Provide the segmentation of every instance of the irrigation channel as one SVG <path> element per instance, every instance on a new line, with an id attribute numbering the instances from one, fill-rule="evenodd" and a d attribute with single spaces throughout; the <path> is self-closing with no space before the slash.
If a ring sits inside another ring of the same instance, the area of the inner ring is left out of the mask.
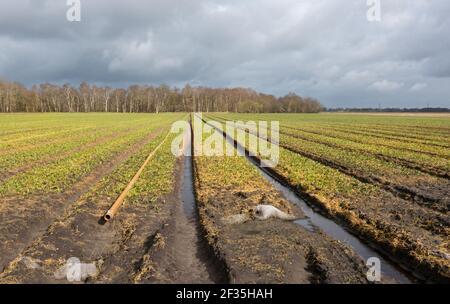
<path id="1" fill-rule="evenodd" d="M 173 214 L 174 220 L 168 241 L 168 250 L 165 258 L 167 263 L 166 268 L 171 274 L 175 273 L 173 280 L 176 283 L 227 283 L 227 275 L 223 263 L 217 260 L 212 250 L 208 245 L 199 223 L 195 194 L 193 174 L 192 139 L 192 132 L 189 128 L 184 134 L 182 151 L 183 155 L 182 176 L 180 186 L 180 196 L 182 204 L 176 207 Z"/>
<path id="2" fill-rule="evenodd" d="M 223 131 L 210 124 L 217 132 L 222 134 L 231 145 L 245 152 L 246 159 L 260 171 L 263 177 L 273 185 L 278 191 L 282 193 L 287 200 L 301 209 L 308 218 L 307 219 L 295 221 L 295 223 L 301 227 L 310 231 L 315 231 L 320 230 L 332 238 L 346 244 L 356 252 L 364 262 L 370 258 L 374 257 L 379 259 L 381 266 L 381 272 L 383 281 L 400 283 L 401 284 L 409 284 L 417 282 L 412 276 L 383 254 L 346 230 L 343 226 L 324 216 L 317 212 L 312 208 L 313 204 L 307 202 L 297 195 L 293 189 L 283 183 L 273 174 L 267 168 L 261 167 L 258 159 L 249 155 L 249 151 L 230 136 Z M 204 123 L 208 124 L 208 122 L 201 118 Z"/>

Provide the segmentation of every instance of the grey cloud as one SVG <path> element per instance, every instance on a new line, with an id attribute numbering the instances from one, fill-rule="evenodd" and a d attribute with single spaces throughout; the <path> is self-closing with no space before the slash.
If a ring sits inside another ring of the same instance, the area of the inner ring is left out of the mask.
<path id="1" fill-rule="evenodd" d="M 369 23 L 366 19 L 366 0 L 255 0 L 241 1 L 173 0 L 131 1 L 111 0 L 82 1 L 82 23 L 68 23 L 64 17 L 68 8 L 63 0 L 0 0 L 0 76 L 28 84 L 46 81 L 77 84 L 83 80 L 116 86 L 138 83 L 167 84 L 180 86 L 186 84 L 212 86 L 248 86 L 263 92 L 279 95 L 292 91 L 319 98 L 326 106 L 415 106 L 450 106 L 450 41 L 447 37 L 450 30 L 450 3 L 445 0 L 382 0 L 382 23 Z"/>

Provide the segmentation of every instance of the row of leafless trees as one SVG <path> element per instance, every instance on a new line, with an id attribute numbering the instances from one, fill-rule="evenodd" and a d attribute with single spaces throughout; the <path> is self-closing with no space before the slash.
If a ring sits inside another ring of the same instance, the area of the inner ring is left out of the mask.
<path id="1" fill-rule="evenodd" d="M 200 87 L 192 87 L 187 85 L 182 89 L 174 88 L 164 85 L 156 86 L 134 85 L 130 86 L 126 89 L 121 88 L 101 87 L 83 82 L 78 88 L 67 84 L 61 86 L 47 83 L 32 86 L 30 90 L 19 83 L 13 82 L 0 81 L 0 112 L 157 112 L 176 112 L 180 111 L 215 112 L 239 112 L 243 113 L 286 112 L 312 113 L 322 111 L 323 107 L 318 101 L 312 98 L 304 98 L 291 93 L 281 98 L 277 98 L 271 95 L 262 94 L 250 89 L 240 88 L 227 88 L 223 89 Z"/>

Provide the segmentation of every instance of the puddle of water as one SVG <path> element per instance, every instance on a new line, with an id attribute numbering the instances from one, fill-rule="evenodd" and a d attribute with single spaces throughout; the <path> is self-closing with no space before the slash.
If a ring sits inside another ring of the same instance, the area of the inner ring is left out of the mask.
<path id="1" fill-rule="evenodd" d="M 212 283 L 219 284 L 229 283 L 228 278 L 228 274 L 226 266 L 222 260 L 217 259 L 216 255 L 203 236 L 198 217 L 196 206 L 193 169 L 192 154 L 192 131 L 190 128 L 184 135 L 183 153 L 184 151 L 183 177 L 181 185 L 181 198 L 183 211 L 191 227 L 195 229 L 194 235 L 188 239 L 191 245 L 197 247 L 189 250 L 195 250 L 195 263 L 189 262 L 189 272 L 196 277 L 191 282 L 203 282 L 204 279 L 211 280 Z M 183 248 L 187 252 L 190 248 Z M 203 271 L 207 271 L 206 275 Z"/>
<path id="2" fill-rule="evenodd" d="M 308 218 L 307 219 L 303 219 L 294 221 L 294 223 L 301 226 L 307 230 L 311 232 L 317 232 L 317 227 L 315 227 L 312 221 Z"/>
<path id="3" fill-rule="evenodd" d="M 279 182 L 270 175 L 265 169 L 260 167 L 256 160 L 248 156 L 245 157 L 259 169 L 262 174 L 277 190 L 283 194 L 286 199 L 300 208 L 309 219 L 295 221 L 295 223 L 309 231 L 315 232 L 319 229 L 332 238 L 347 244 L 350 247 L 365 261 L 372 257 L 379 258 L 381 265 L 381 270 L 382 278 L 402 284 L 410 284 L 414 282 L 400 268 L 390 261 L 386 259 L 373 249 L 348 232 L 342 227 L 314 210 L 302 199 L 293 191 Z M 234 146 L 244 150 L 240 143 L 235 143 L 233 139 L 227 134 L 225 137 L 228 142 Z"/>
<path id="4" fill-rule="evenodd" d="M 196 215 L 195 210 L 195 201 L 193 181 L 192 171 L 193 173 L 192 164 L 192 157 L 190 152 L 192 148 L 191 131 L 192 130 L 188 129 L 184 136 L 184 145 L 183 149 L 184 159 L 182 187 L 182 194 L 183 209 L 185 213 L 189 219 L 195 218 Z"/>
<path id="5" fill-rule="evenodd" d="M 346 243 L 350 247 L 365 261 L 372 257 L 376 257 L 380 260 L 382 277 L 387 278 L 391 278 L 397 282 L 403 284 L 409 284 L 413 282 L 401 270 L 370 247 L 348 232 L 342 227 L 331 220 L 314 211 L 305 201 L 300 198 L 291 190 L 274 179 L 261 169 L 261 172 L 266 179 L 279 191 L 284 195 L 286 199 L 301 208 L 301 209 L 308 218 L 307 223 L 304 221 L 300 223 L 295 222 L 310 231 L 312 226 L 312 231 L 319 229 L 329 236 L 336 240 Z"/>

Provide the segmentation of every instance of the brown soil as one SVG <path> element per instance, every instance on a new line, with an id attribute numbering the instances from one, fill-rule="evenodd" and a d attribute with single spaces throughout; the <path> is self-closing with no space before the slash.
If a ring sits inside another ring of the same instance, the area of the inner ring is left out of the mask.
<path id="1" fill-rule="evenodd" d="M 73 204 L 106 175 L 111 173 L 118 165 L 126 160 L 147 143 L 157 136 L 161 132 L 159 130 L 149 136 L 145 139 L 135 144 L 125 151 L 117 155 L 109 161 L 104 163 L 79 181 L 70 189 L 64 193 L 47 195 L 36 195 L 24 197 L 7 197 L 1 199 L 0 216 L 0 220 L 2 224 L 0 227 L 0 251 L 2 254 L 0 257 L 0 271 L 35 239 L 53 227 L 50 226 L 55 219 L 64 214 L 65 211 L 74 209 Z"/>
<path id="2" fill-rule="evenodd" d="M 198 221 L 196 213 L 187 211 L 183 205 L 190 202 L 183 202 L 182 192 L 180 186 L 191 181 L 181 178 L 181 183 L 177 183 L 178 203 L 173 205 L 171 212 L 170 218 L 156 234 L 153 241 L 154 244 L 142 258 L 139 263 L 133 281 L 137 283 L 179 283 L 183 284 L 202 283 L 226 283 L 227 279 L 224 267 L 211 252 L 204 239 Z M 179 168 L 185 168 L 180 163 Z M 183 177 L 183 173 L 178 175 Z"/>
<path id="3" fill-rule="evenodd" d="M 432 209 L 440 212 L 447 213 L 450 207 L 450 181 L 441 178 L 441 184 L 427 182 L 426 178 L 412 180 L 401 176 L 390 177 L 379 176 L 348 167 L 344 165 L 334 161 L 284 145 L 280 145 L 285 149 L 315 161 L 326 166 L 333 168 L 345 174 L 353 177 L 362 182 L 374 184 L 400 198 L 408 200 L 418 204 L 424 207 Z"/>
<path id="4" fill-rule="evenodd" d="M 321 208 L 327 216 L 343 222 L 352 231 L 366 240 L 376 244 L 378 248 L 384 251 L 394 259 L 402 264 L 417 276 L 427 281 L 433 281 L 446 282 L 450 281 L 450 262 L 449 258 L 450 246 L 449 240 L 450 226 L 450 219 L 446 214 L 442 214 L 398 198 L 387 192 L 381 192 L 379 196 L 375 197 L 368 195 L 364 197 L 354 197 L 350 199 L 337 194 L 333 199 L 327 198 L 317 194 L 309 194 L 304 191 L 301 186 L 297 185 L 275 171 L 270 171 L 277 179 L 288 185 L 303 197 Z"/>
<path id="5" fill-rule="evenodd" d="M 216 261 L 203 246 L 201 235 L 195 218 L 190 218 L 184 214 L 181 201 L 182 167 L 182 161 L 178 160 L 174 176 L 174 189 L 172 193 L 159 198 L 153 203 L 124 204 L 118 215 L 111 222 L 101 225 L 99 219 L 113 202 L 111 197 L 104 197 L 95 193 L 78 201 L 53 223 L 41 237 L 37 239 L 12 262 L 0 276 L 0 282 L 7 283 L 68 283 L 65 279 L 55 278 L 55 272 L 63 266 L 70 257 L 77 257 L 84 263 L 95 263 L 99 270 L 97 276 L 87 279 L 85 283 L 210 283 L 223 282 L 224 277 L 220 269 L 216 270 Z M 27 260 L 34 261 L 39 267 L 31 267 Z"/>
<path id="6" fill-rule="evenodd" d="M 196 189 L 198 198 L 200 221 L 204 228 L 209 244 L 213 247 L 216 254 L 225 264 L 227 268 L 230 282 L 235 283 L 366 283 L 365 274 L 363 263 L 349 248 L 319 232 L 311 232 L 293 223 L 274 219 L 263 221 L 250 221 L 242 224 L 228 225 L 222 221 L 224 213 L 243 212 L 247 209 L 260 203 L 271 204 L 278 207 L 284 211 L 302 217 L 301 211 L 287 201 L 273 189 L 255 189 L 255 191 L 243 192 L 239 189 L 215 187 L 202 178 L 202 173 L 196 170 Z"/>

